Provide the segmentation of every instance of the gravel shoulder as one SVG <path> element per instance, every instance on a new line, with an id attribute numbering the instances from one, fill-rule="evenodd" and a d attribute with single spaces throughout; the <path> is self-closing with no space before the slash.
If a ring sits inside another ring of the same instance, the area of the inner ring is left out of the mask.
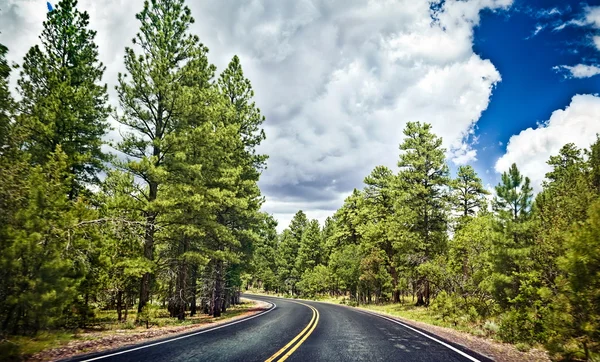
<path id="1" fill-rule="evenodd" d="M 174 337 L 184 334 L 204 330 L 245 318 L 257 314 L 270 308 L 270 304 L 259 301 L 245 299 L 245 302 L 251 303 L 249 306 L 233 317 L 218 319 L 212 318 L 208 318 L 200 324 L 177 326 L 155 327 L 143 330 L 117 330 L 102 332 L 81 333 L 76 340 L 71 341 L 63 346 L 43 351 L 27 358 L 26 361 L 54 361 L 71 358 L 84 354 L 107 351 L 110 350 L 142 343 L 150 342 L 168 337 Z"/>

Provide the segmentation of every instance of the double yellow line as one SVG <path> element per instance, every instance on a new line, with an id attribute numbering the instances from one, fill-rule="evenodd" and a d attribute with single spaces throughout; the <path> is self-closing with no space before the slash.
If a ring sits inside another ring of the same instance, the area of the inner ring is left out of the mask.
<path id="1" fill-rule="evenodd" d="M 264 362 L 271 362 L 276 360 L 281 354 L 286 353 L 276 361 L 278 362 L 282 362 L 284 361 L 309 337 L 316 327 L 319 320 L 319 313 L 317 309 L 309 305 L 298 302 L 294 302 L 308 307 L 312 310 L 313 314 L 311 319 L 309 323 L 298 335 L 282 348 Z"/>

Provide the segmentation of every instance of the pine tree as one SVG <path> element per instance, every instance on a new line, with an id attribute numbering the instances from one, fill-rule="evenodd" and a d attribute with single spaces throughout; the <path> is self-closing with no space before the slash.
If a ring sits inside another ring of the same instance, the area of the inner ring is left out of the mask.
<path id="1" fill-rule="evenodd" d="M 227 154 L 232 162 L 230 166 L 235 172 L 235 178 L 228 186 L 233 198 L 230 202 L 225 202 L 218 212 L 220 221 L 227 229 L 231 237 L 237 243 L 231 243 L 222 251 L 235 254 L 243 258 L 236 262 L 228 262 L 226 269 L 229 276 L 223 297 L 225 302 L 225 306 L 229 305 L 229 301 L 237 298 L 241 284 L 238 277 L 242 271 L 249 263 L 252 244 L 258 240 L 262 216 L 259 211 L 263 201 L 257 182 L 261 172 L 265 168 L 266 155 L 258 154 L 256 149 L 265 138 L 264 131 L 260 128 L 264 118 L 253 101 L 254 92 L 249 80 L 244 77 L 239 59 L 236 55 L 218 79 L 217 87 L 231 110 L 231 117 L 226 118 L 225 126 L 232 127 L 236 131 L 237 137 L 233 143 L 234 147 Z M 216 280 L 216 287 L 220 289 L 220 280 Z"/>
<path id="2" fill-rule="evenodd" d="M 400 148 L 403 152 L 398 163 L 400 170 L 398 177 L 399 186 L 404 193 L 402 198 L 399 202 L 414 213 L 411 229 L 417 239 L 417 244 L 412 258 L 415 262 L 415 266 L 425 263 L 446 250 L 447 208 L 445 190 L 450 182 L 442 144 L 442 139 L 431 132 L 431 125 L 418 122 L 409 122 L 404 131 L 406 137 Z M 429 304 L 429 283 L 425 277 L 421 276 L 419 281 L 417 305 Z"/>
<path id="3" fill-rule="evenodd" d="M 8 50 L 4 45 L 0 44 L 0 158 L 7 151 L 2 151 L 9 142 L 9 134 L 11 115 L 14 105 L 9 89 L 8 84 L 10 73 L 10 68 L 6 59 L 6 57 Z"/>
<path id="4" fill-rule="evenodd" d="M 239 125 L 239 131 L 244 147 L 244 151 L 247 152 L 252 162 L 253 170 L 258 171 L 265 167 L 266 156 L 262 155 L 256 154 L 256 149 L 266 137 L 264 131 L 260 127 L 265 119 L 253 100 L 254 92 L 249 79 L 245 78 L 243 72 L 240 61 L 236 54 L 231 61 L 228 66 L 220 76 L 217 83 L 221 92 L 235 111 L 234 121 Z"/>
<path id="5" fill-rule="evenodd" d="M 483 186 L 481 180 L 477 175 L 475 171 L 469 164 L 465 166 L 460 166 L 458 170 L 457 178 L 452 181 L 453 201 L 455 210 L 461 214 L 461 218 L 472 216 L 485 205 L 485 196 L 490 194 Z"/>
<path id="6" fill-rule="evenodd" d="M 532 265 L 531 247 L 533 243 L 532 226 L 531 219 L 532 191 L 528 177 L 523 177 L 514 163 L 507 172 L 503 172 L 501 182 L 496 187 L 497 195 L 494 200 L 493 206 L 498 218 L 498 226 L 503 236 L 494 241 L 492 258 L 494 267 L 493 282 L 492 290 L 496 299 L 503 308 L 516 307 L 519 314 L 531 301 L 531 297 L 520 288 L 526 282 L 532 284 L 537 283 L 539 278 Z"/>
<path id="7" fill-rule="evenodd" d="M 567 277 L 564 292 L 569 302 L 568 309 L 562 311 L 563 315 L 570 317 L 567 323 L 557 327 L 565 341 L 575 341 L 581 345 L 584 353 L 583 357 L 587 360 L 593 360 L 592 356 L 600 353 L 600 297 L 600 201 L 595 201 L 588 210 L 588 218 L 585 222 L 574 226 L 566 239 L 566 254 L 558 260 L 560 267 Z"/>
<path id="8" fill-rule="evenodd" d="M 394 247 L 393 237 L 388 234 L 391 229 L 391 224 L 395 217 L 394 198 L 395 200 L 395 179 L 391 170 L 384 166 L 377 166 L 365 180 L 364 198 L 361 204 L 361 219 L 364 225 L 360 230 L 363 237 L 363 243 L 368 245 L 369 248 L 382 250 L 385 254 L 385 265 L 392 278 L 393 298 L 393 302 L 399 302 L 400 292 L 398 288 L 398 283 L 399 275 L 395 261 L 396 251 Z"/>
<path id="9" fill-rule="evenodd" d="M 306 228 L 300 241 L 300 245 L 298 249 L 298 254 L 296 260 L 296 268 L 301 276 L 306 271 L 322 263 L 323 259 L 323 248 L 319 223 L 317 220 L 311 220 L 306 227 Z"/>
<path id="10" fill-rule="evenodd" d="M 18 86 L 22 99 L 19 105 L 21 114 L 18 120 L 18 125 L 28 136 L 24 141 L 24 146 L 31 154 L 33 163 L 44 165 L 47 161 L 49 154 L 55 151 L 58 144 L 67 156 L 67 166 L 74 177 L 69 192 L 70 199 L 74 199 L 88 183 L 98 182 L 97 174 L 102 167 L 108 156 L 101 151 L 102 137 L 108 129 L 107 119 L 110 109 L 107 104 L 108 98 L 106 85 L 100 85 L 105 68 L 98 58 L 98 49 L 94 41 L 97 32 L 89 29 L 89 14 L 78 10 L 76 0 L 61 0 L 55 10 L 48 13 L 40 38 L 42 47 L 36 45 L 29 50 L 25 57 Z"/>
<path id="11" fill-rule="evenodd" d="M 81 252 L 80 245 L 85 244 L 81 233 L 73 232 L 73 228 L 81 219 L 82 213 L 88 213 L 85 209 L 74 208 L 67 198 L 67 192 L 71 183 L 64 181 L 69 179 L 68 158 L 58 146 L 56 152 L 50 155 L 44 167 L 36 166 L 25 175 L 26 201 L 16 212 L 12 221 L 5 229 L 5 234 L 0 243 L 0 270 L 2 270 L 1 315 L 2 324 L 0 329 L 14 334 L 64 326 L 69 324 L 68 318 L 72 317 L 68 312 L 77 296 L 76 292 L 84 274 L 74 256 Z"/>
<path id="12" fill-rule="evenodd" d="M 299 246 L 302 239 L 304 233 L 308 224 L 308 219 L 305 213 L 300 209 L 294 216 L 290 222 L 289 229 L 292 235 L 296 240 Z"/>
<path id="13" fill-rule="evenodd" d="M 277 273 L 280 285 L 284 288 L 284 291 L 294 294 L 296 293 L 296 283 L 300 280 L 300 275 L 296 267 L 296 262 L 299 246 L 299 242 L 297 239 L 289 229 L 285 229 L 280 235 L 277 250 Z"/>
<path id="14" fill-rule="evenodd" d="M 150 262 L 154 260 L 156 224 L 160 213 L 160 205 L 156 203 L 160 186 L 165 180 L 166 176 L 163 164 L 166 156 L 173 152 L 168 146 L 168 137 L 186 124 L 182 119 L 185 114 L 189 114 L 189 104 L 190 98 L 188 88 L 201 89 L 208 88 L 215 68 L 209 64 L 206 56 L 208 49 L 202 45 L 197 36 L 189 34 L 189 27 L 194 21 L 188 7 L 184 5 L 184 0 L 155 0 L 145 3 L 142 11 L 135 16 L 141 23 L 140 31 L 132 42 L 141 48 L 142 54 L 138 55 L 132 48 L 126 48 L 125 63 L 127 74 L 119 74 L 118 96 L 123 115 L 117 120 L 134 131 L 125 135 L 118 148 L 133 159 L 119 166 L 143 180 L 148 187 L 139 191 L 145 200 L 144 213 L 146 221 L 146 227 L 144 243 L 144 258 Z M 147 272 L 142 276 L 138 309 L 140 313 L 149 300 L 152 286 L 152 273 Z"/>
<path id="15" fill-rule="evenodd" d="M 494 209 L 502 220 L 515 222 L 522 221 L 529 215 L 532 198 L 532 189 L 530 185 L 530 181 L 528 177 L 523 178 L 516 165 L 512 164 L 508 172 L 503 172 L 501 182 L 496 188 L 497 196 L 494 201 Z"/>

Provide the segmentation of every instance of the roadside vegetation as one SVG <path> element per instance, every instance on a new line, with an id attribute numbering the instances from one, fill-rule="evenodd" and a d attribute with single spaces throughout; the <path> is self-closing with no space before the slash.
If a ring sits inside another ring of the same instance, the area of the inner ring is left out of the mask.
<path id="1" fill-rule="evenodd" d="M 546 175 L 543 190 L 534 197 L 529 179 L 513 164 L 495 188 L 495 196 L 491 197 L 472 167 L 468 165 L 459 167 L 453 178 L 450 174 L 441 140 L 426 123 L 409 122 L 404 131 L 405 139 L 400 145 L 399 172 L 395 174 L 385 166 L 378 166 L 365 178 L 363 190 L 355 189 L 339 210 L 322 225 L 299 211 L 281 234 L 272 233 L 257 246 L 253 260 L 254 271 L 243 276 L 249 287 L 292 297 L 317 298 L 345 298 L 345 303 L 352 306 L 363 306 L 412 319 L 463 330 L 476 335 L 493 337 L 525 349 L 535 346 L 544 346 L 555 360 L 600 360 L 600 138 L 586 150 L 567 144 L 547 162 L 551 169 Z"/>
<path id="2" fill-rule="evenodd" d="M 76 0 L 62 0 L 47 15 L 38 45 L 31 45 L 16 74 L 18 99 L 13 99 L 9 83 L 11 67 L 6 60 L 8 49 L 0 44 L 0 361 L 7 355 L 25 355 L 75 337 L 81 331 L 152 327 L 156 325 L 185 324 L 225 315 L 240 302 L 241 273 L 247 269 L 254 243 L 274 220 L 259 209 L 264 201 L 257 183 L 267 158 L 255 149 L 266 138 L 261 128 L 264 118 L 253 102 L 254 92 L 236 55 L 219 75 L 208 59 L 208 50 L 189 29 L 194 20 L 183 0 L 154 0 L 146 2 L 135 17 L 141 27 L 124 55 L 124 73 L 119 75 L 115 99 L 110 103 L 106 84 L 102 83 L 104 71 L 88 13 L 80 11 Z M 110 142 L 110 119 L 119 124 L 121 137 Z"/>
<path id="3" fill-rule="evenodd" d="M 201 314 L 182 320 L 171 317 L 167 308 L 155 307 L 150 314 L 142 318 L 148 325 L 136 323 L 137 317 L 135 308 L 128 311 L 130 319 L 119 321 L 116 311 L 100 311 L 96 313 L 96 317 L 84 328 L 69 329 L 41 331 L 34 336 L 20 335 L 8 337 L 3 345 L 3 361 L 17 361 L 22 359 L 43 360 L 68 357 L 72 355 L 92 352 L 109 348 L 115 348 L 157 337 L 162 337 L 175 333 L 188 331 L 194 328 L 212 324 L 216 322 L 244 315 L 253 309 L 257 303 L 246 301 L 231 307 L 219 317 L 215 317 L 205 314 Z"/>

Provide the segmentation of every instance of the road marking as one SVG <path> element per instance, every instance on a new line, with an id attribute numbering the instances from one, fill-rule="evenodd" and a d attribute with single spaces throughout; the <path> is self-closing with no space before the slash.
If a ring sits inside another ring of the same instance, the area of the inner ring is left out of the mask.
<path id="1" fill-rule="evenodd" d="M 138 347 L 118 352 L 89 359 L 82 361 L 83 362 L 89 362 L 103 359 L 139 350 L 175 341 L 194 336 L 213 331 L 253 319 L 268 313 L 275 309 L 277 307 L 275 303 L 266 301 L 265 302 L 269 303 L 273 306 L 269 309 L 253 316 L 243 319 L 222 325 L 190 334 L 166 340 L 151 344 Z"/>
<path id="2" fill-rule="evenodd" d="M 376 313 L 373 313 L 362 310 L 360 312 L 382 318 L 402 326 L 406 328 L 422 335 L 448 348 L 461 355 L 474 362 L 481 362 L 481 361 L 458 349 L 440 340 L 418 330 L 396 320 Z"/>
<path id="3" fill-rule="evenodd" d="M 309 332 L 291 349 L 281 358 L 280 358 L 278 362 L 282 362 L 286 360 L 292 353 L 294 353 L 297 348 L 309 337 L 316 327 L 318 323 L 319 319 L 319 313 L 317 309 L 313 307 L 313 308 L 316 312 L 316 318 L 315 322 Z"/>
<path id="4" fill-rule="evenodd" d="M 444 346 L 461 355 L 474 362 L 482 362 L 482 361 L 438 339 L 420 331 L 396 320 L 391 318 L 389 318 L 380 314 L 366 311 L 365 310 L 343 305 L 337 305 L 332 303 L 312 301 L 316 303 L 332 305 L 346 308 L 360 313 L 364 313 L 382 318 L 397 324 L 424 336 Z M 290 299 L 266 295 L 267 297 L 280 299 L 284 299 L 290 301 Z"/>
<path id="5" fill-rule="evenodd" d="M 311 309 L 313 313 L 311 320 L 308 324 L 299 334 L 283 347 L 265 361 L 266 362 L 272 362 L 279 356 L 291 347 L 291 348 L 285 355 L 280 358 L 277 362 L 282 362 L 286 360 L 308 337 L 315 329 L 319 319 L 319 313 L 317 309 L 309 305 L 299 302 L 293 301 L 289 301 L 294 303 L 303 305 Z M 294 345 L 295 342 L 298 341 L 298 343 Z M 300 341 L 297 340 L 300 339 Z"/>

